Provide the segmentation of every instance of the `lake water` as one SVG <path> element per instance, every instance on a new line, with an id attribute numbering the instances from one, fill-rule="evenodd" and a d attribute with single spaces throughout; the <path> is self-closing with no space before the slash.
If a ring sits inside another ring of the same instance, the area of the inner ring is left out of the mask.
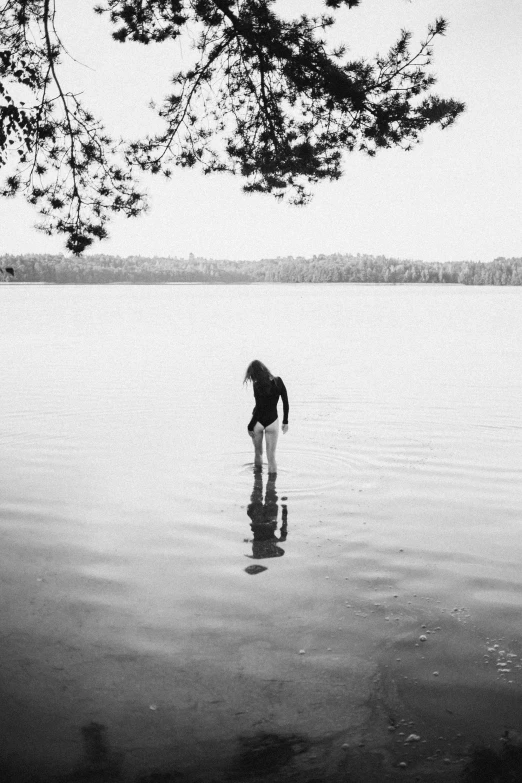
<path id="1" fill-rule="evenodd" d="M 11 781 L 271 781 L 460 781 L 474 743 L 484 743 L 501 752 L 500 736 L 522 730 L 522 404 L 522 289 L 489 287 L 317 285 L 59 287 L 0 285 L 1 373 L 0 445 L 1 731 L 0 771 Z M 254 475 L 252 445 L 246 431 L 253 404 L 252 389 L 241 385 L 246 365 L 257 357 L 286 382 L 290 401 L 289 431 L 279 439 L 277 480 Z"/>

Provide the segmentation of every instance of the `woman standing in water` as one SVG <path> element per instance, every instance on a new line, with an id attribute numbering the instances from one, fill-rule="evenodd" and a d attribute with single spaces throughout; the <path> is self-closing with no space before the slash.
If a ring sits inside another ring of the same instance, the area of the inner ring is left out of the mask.
<path id="1" fill-rule="evenodd" d="M 285 434 L 288 429 L 288 418 L 289 408 L 287 392 L 281 377 L 274 377 L 263 363 L 258 360 L 253 360 L 249 365 L 245 374 L 244 383 L 252 382 L 256 405 L 253 411 L 252 419 L 248 425 L 248 431 L 254 443 L 255 453 L 254 464 L 256 468 L 262 468 L 263 452 L 263 435 L 266 435 L 266 446 L 269 474 L 275 474 L 277 470 L 275 455 L 279 431 L 279 424 L 277 406 L 280 396 L 283 402 L 283 419 L 282 430 Z"/>

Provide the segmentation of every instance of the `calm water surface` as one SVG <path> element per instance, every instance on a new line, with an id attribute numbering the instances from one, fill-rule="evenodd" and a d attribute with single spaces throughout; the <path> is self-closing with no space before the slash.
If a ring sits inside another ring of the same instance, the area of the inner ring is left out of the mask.
<path id="1" fill-rule="evenodd" d="M 2 404 L 0 411 L 0 527 L 2 756 L 0 766 L 18 780 L 152 780 L 154 771 L 191 780 L 346 780 L 436 779 L 458 780 L 471 742 L 495 742 L 505 730 L 522 730 L 522 504 L 521 493 L 522 289 L 439 286 L 289 285 L 67 287 L 0 285 Z M 275 484 L 253 474 L 251 442 L 245 430 L 253 405 L 252 391 L 241 384 L 250 359 L 259 358 L 284 379 L 290 397 L 290 427 L 277 446 L 279 469 Z"/>

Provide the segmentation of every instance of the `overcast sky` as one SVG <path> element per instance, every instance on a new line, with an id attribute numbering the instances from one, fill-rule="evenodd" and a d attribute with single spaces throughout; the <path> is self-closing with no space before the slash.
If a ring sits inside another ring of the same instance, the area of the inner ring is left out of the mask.
<path id="1" fill-rule="evenodd" d="M 310 206 L 298 208 L 268 196 L 243 194 L 240 179 L 227 175 L 202 176 L 201 172 L 176 170 L 170 183 L 157 178 L 145 180 L 151 204 L 149 214 L 133 220 L 118 219 L 111 223 L 109 240 L 95 246 L 90 253 L 188 256 L 189 252 L 211 258 L 252 259 L 290 255 L 307 257 L 321 253 L 365 253 L 431 261 L 460 260 L 491 260 L 498 256 L 522 256 L 521 74 L 522 70 L 522 4 L 515 0 L 363 0 L 359 9 L 339 11 L 336 39 L 346 41 L 354 58 L 386 51 L 404 27 L 411 30 L 417 43 L 437 16 L 444 16 L 450 24 L 446 37 L 435 42 L 433 70 L 438 78 L 437 93 L 465 101 L 468 110 L 446 131 L 431 129 L 413 151 L 385 150 L 372 160 L 357 152 L 346 156 L 344 177 L 338 183 L 321 183 Z M 84 65 L 64 64 L 69 87 L 83 90 L 85 103 L 103 117 L 111 133 L 133 135 L 156 124 L 147 102 L 168 90 L 168 79 L 185 57 L 179 43 L 142 47 L 112 43 L 106 19 L 95 17 L 87 0 L 57 0 L 57 27 L 69 51 Z M 0 253 L 62 252 L 64 239 L 47 237 L 33 229 L 39 215 L 21 200 L 0 203 Z M 319 0 L 281 0 L 276 5 L 289 15 L 323 8 Z"/>

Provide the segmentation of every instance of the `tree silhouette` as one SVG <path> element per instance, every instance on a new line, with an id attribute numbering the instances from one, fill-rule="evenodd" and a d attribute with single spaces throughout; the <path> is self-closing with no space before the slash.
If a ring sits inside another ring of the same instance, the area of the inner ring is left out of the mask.
<path id="1" fill-rule="evenodd" d="M 0 163 L 11 167 L 1 194 L 8 197 L 20 192 L 41 211 L 43 231 L 67 235 L 66 247 L 77 254 L 107 234 L 106 223 L 114 211 L 133 217 L 147 207 L 135 177 L 142 170 L 170 176 L 172 165 L 200 166 L 204 173 L 228 171 L 242 176 L 244 191 L 270 193 L 302 205 L 310 198 L 312 186 L 321 180 L 341 177 L 344 153 L 358 150 L 373 156 L 379 149 L 397 146 L 410 150 L 429 125 L 449 126 L 464 109 L 464 103 L 430 93 L 436 79 L 430 72 L 433 39 L 446 33 L 446 20 L 437 19 L 415 52 L 410 52 L 411 33 L 404 31 L 386 54 L 372 59 L 349 60 L 345 47 L 330 48 L 325 37 L 336 21 L 332 11 L 344 5 L 352 9 L 360 0 L 324 0 L 329 12 L 287 21 L 278 13 L 276 0 L 103 0 L 93 10 L 108 18 L 114 40 L 156 45 L 168 39 L 195 40 L 190 67 L 173 75 L 173 89 L 156 109 L 165 126 L 159 134 L 118 142 L 111 138 L 102 124 L 62 82 L 59 65 L 65 50 L 55 23 L 56 7 L 66 0 L 2 0 L 0 8 Z"/>

